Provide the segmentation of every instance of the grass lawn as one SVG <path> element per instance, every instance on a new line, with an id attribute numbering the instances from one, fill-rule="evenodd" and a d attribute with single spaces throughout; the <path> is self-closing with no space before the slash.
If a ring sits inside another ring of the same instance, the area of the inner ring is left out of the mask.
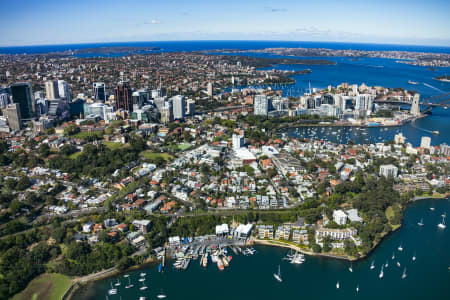
<path id="1" fill-rule="evenodd" d="M 76 134 L 71 136 L 73 138 L 78 138 L 85 139 L 92 136 L 96 136 L 98 139 L 102 139 L 104 134 L 103 131 L 95 131 L 93 132 L 80 132 Z"/>
<path id="2" fill-rule="evenodd" d="M 146 151 L 141 152 L 140 155 L 145 158 L 152 160 L 158 158 L 156 157 L 160 157 L 167 161 L 169 161 L 173 159 L 173 158 L 170 154 L 164 153 L 157 153 L 146 150 Z"/>
<path id="3" fill-rule="evenodd" d="M 394 225 L 390 223 L 390 219 L 395 216 L 392 206 L 391 206 L 387 207 L 387 208 L 385 212 L 386 218 L 388 219 L 389 223 L 392 228 L 392 230 L 396 230 L 401 224 Z"/>
<path id="4" fill-rule="evenodd" d="M 114 150 L 120 148 L 125 145 L 121 143 L 111 142 L 107 142 L 105 141 L 103 142 L 105 146 L 111 150 Z"/>
<path id="5" fill-rule="evenodd" d="M 182 143 L 178 145 L 178 149 L 182 150 L 180 151 L 185 151 L 190 148 L 192 147 L 192 145 L 188 143 Z"/>
<path id="6" fill-rule="evenodd" d="M 80 156 L 82 152 L 78 151 L 80 152 L 76 152 L 70 155 L 69 158 L 71 159 L 75 159 L 79 156 Z"/>
<path id="7" fill-rule="evenodd" d="M 72 283 L 72 279 L 64 275 L 58 274 L 42 274 L 42 275 L 32 280 L 28 285 L 25 290 L 18 294 L 13 297 L 12 300 L 48 300 L 60 300 L 68 289 L 69 289 Z"/>

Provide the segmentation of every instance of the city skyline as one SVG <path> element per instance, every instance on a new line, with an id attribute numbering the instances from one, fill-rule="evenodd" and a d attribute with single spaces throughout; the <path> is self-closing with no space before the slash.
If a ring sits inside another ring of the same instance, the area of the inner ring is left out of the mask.
<path id="1" fill-rule="evenodd" d="M 0 21 L 0 25 L 3 30 L 0 46 L 40 45 L 55 44 L 69 44 L 99 42 L 167 41 L 180 40 L 275 40 L 298 41 L 326 41 L 450 46 L 450 22 L 445 12 L 450 10 L 450 3 L 440 0 L 429 1 L 425 3 L 418 1 L 392 1 L 364 2 L 351 0 L 339 1 L 321 0 L 314 3 L 297 3 L 293 1 L 248 1 L 244 3 L 233 0 L 226 3 L 213 3 L 201 0 L 186 4 L 177 0 L 166 3 L 139 0 L 126 2 L 120 1 L 95 1 L 59 2 L 52 0 L 46 0 L 35 3 L 29 0 L 3 2 L 3 9 L 6 13 Z"/>

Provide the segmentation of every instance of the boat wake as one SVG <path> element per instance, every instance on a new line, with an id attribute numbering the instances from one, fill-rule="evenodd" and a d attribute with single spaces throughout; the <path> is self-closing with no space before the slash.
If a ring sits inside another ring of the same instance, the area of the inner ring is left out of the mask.
<path id="1" fill-rule="evenodd" d="M 422 84 L 424 85 L 435 90 L 439 91 L 441 93 L 445 94 L 446 92 L 441 90 L 441 89 L 435 87 L 429 84 L 425 83 Z"/>
<path id="2" fill-rule="evenodd" d="M 416 129 L 421 130 L 421 131 L 433 134 L 433 131 L 432 130 L 428 130 L 423 128 L 418 127 L 413 123 L 415 122 L 411 122 L 411 126 Z"/>

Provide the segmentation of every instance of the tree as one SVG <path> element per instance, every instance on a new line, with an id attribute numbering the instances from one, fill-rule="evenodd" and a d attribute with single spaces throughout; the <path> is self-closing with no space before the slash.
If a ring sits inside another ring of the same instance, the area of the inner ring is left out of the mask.
<path id="1" fill-rule="evenodd" d="M 73 145 L 69 144 L 64 144 L 59 150 L 63 155 L 68 156 L 76 152 L 77 151 L 75 147 Z"/>
<path id="2" fill-rule="evenodd" d="M 320 253 L 322 250 L 320 246 L 321 245 L 319 245 L 315 243 L 311 246 L 311 247 L 314 253 Z"/>
<path id="3" fill-rule="evenodd" d="M 39 154 L 43 157 L 48 157 L 50 154 L 50 148 L 48 144 L 46 143 L 42 143 L 39 147 Z"/>
<path id="4" fill-rule="evenodd" d="M 71 124 L 64 128 L 64 135 L 69 136 L 74 135 L 80 132 L 80 128 L 75 124 Z"/>
<path id="5" fill-rule="evenodd" d="M 23 191 L 32 185 L 32 183 L 28 177 L 24 176 L 22 176 L 18 181 L 16 187 L 17 190 L 22 191 Z"/>

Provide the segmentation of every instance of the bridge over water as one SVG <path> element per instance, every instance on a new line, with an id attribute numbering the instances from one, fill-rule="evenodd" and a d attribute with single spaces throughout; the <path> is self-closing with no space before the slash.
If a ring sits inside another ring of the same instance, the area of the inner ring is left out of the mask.
<path id="1" fill-rule="evenodd" d="M 450 93 L 446 93 L 440 95 L 419 100 L 418 105 L 423 108 L 425 109 L 421 112 L 425 112 L 430 111 L 434 108 L 437 107 L 443 107 L 445 108 L 450 107 Z M 414 105 L 414 99 L 410 101 L 408 100 L 397 100 L 393 98 L 389 98 L 387 99 L 377 99 L 376 98 L 375 103 L 383 104 L 402 105 Z"/>

